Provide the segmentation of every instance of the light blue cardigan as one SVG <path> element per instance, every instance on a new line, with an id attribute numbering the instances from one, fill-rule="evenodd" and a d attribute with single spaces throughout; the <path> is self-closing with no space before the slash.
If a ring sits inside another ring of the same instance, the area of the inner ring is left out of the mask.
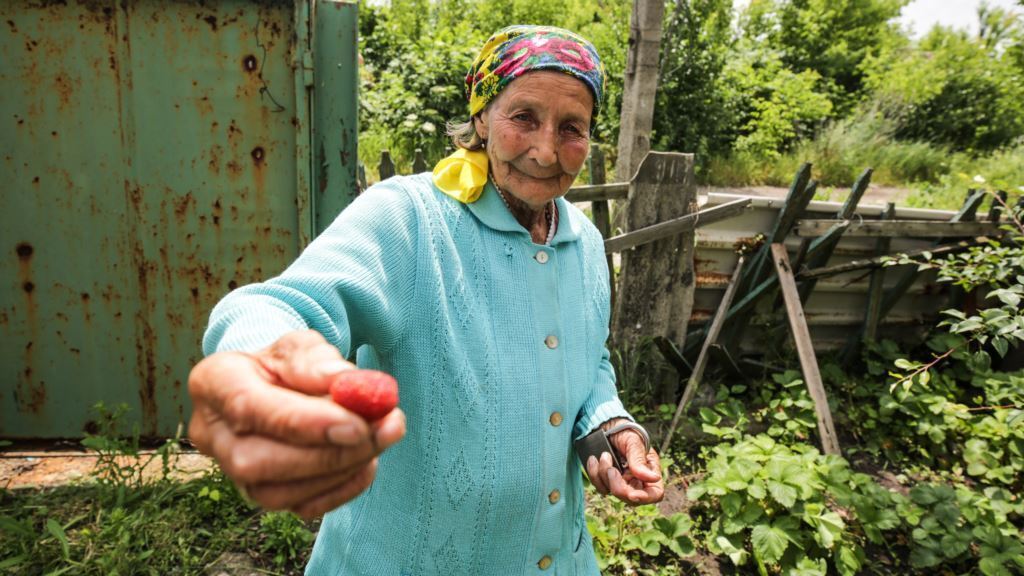
<path id="1" fill-rule="evenodd" d="M 376 480 L 366 493 L 324 517 L 306 573 L 311 575 L 480 576 L 529 574 L 598 575 L 591 539 L 586 528 L 580 465 L 571 442 L 612 417 L 628 417 L 616 393 L 606 342 L 609 322 L 608 272 L 601 237 L 585 215 L 563 199 L 556 200 L 560 223 L 550 246 L 537 245 L 511 215 L 490 183 L 476 203 L 462 204 L 437 191 L 428 174 L 392 178 L 365 191 L 280 277 L 233 291 L 215 307 L 204 341 L 204 353 L 225 350 L 258 350 L 291 330 L 314 328 L 348 357 L 357 349 L 358 365 L 386 370 L 399 381 L 400 407 L 407 413 L 407 437 L 382 455 Z"/>

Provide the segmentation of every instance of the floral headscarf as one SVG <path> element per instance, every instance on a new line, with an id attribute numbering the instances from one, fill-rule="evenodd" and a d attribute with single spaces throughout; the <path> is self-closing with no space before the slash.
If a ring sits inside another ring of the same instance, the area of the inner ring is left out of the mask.
<path id="1" fill-rule="evenodd" d="M 466 88 L 471 117 L 477 115 L 513 80 L 528 72 L 539 70 L 561 71 L 578 79 L 588 86 L 594 97 L 592 123 L 600 111 L 604 88 L 604 68 L 595 48 L 590 42 L 575 33 L 556 27 L 517 25 L 502 29 L 489 38 L 473 63 L 466 78 Z M 433 170 L 433 181 L 441 191 L 464 203 L 474 202 L 480 195 L 488 179 L 488 160 L 485 152 L 460 149 L 440 161 Z"/>
<path id="2" fill-rule="evenodd" d="M 543 70 L 559 70 L 577 78 L 589 87 L 594 97 L 594 118 L 600 110 L 604 87 L 604 68 L 595 48 L 589 41 L 570 31 L 555 27 L 518 25 L 505 28 L 490 37 L 473 63 L 466 78 L 466 88 L 470 106 L 470 115 L 476 115 L 513 80 L 530 71 Z"/>

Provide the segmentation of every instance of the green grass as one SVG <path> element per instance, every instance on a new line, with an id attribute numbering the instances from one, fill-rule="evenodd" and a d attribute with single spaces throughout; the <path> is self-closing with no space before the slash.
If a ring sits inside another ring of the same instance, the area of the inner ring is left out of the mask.
<path id="1" fill-rule="evenodd" d="M 200 574 L 225 552 L 240 552 L 255 559 L 255 563 L 269 574 L 300 574 L 312 545 L 313 532 L 299 519 L 291 514 L 261 512 L 244 502 L 232 484 L 220 472 L 213 472 L 190 482 L 163 480 L 139 487 L 115 487 L 97 483 L 57 488 L 0 490 L 0 574 Z"/>
<path id="2" fill-rule="evenodd" d="M 900 141 L 892 137 L 891 125 L 877 115 L 866 114 L 836 122 L 822 130 L 815 139 L 798 143 L 788 152 L 767 158 L 741 154 L 710 158 L 702 171 L 701 180 L 715 186 L 788 186 L 795 172 L 804 161 L 814 164 L 813 176 L 824 186 L 848 188 L 867 166 L 875 169 L 871 180 L 874 185 L 904 188 L 912 191 L 905 203 L 912 206 L 951 209 L 959 208 L 968 188 L 986 187 L 995 190 L 1006 190 L 1013 197 L 1024 192 L 1024 143 L 983 155 L 952 151 L 945 147 L 924 142 Z"/>

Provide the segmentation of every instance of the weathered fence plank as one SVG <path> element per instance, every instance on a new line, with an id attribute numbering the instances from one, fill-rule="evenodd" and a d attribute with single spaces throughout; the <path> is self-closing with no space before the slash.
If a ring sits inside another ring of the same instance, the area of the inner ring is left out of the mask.
<path id="1" fill-rule="evenodd" d="M 912 285 L 919 276 L 919 272 L 915 266 L 906 271 L 895 286 L 886 292 L 882 302 L 880 315 L 884 317 L 889 312 Z M 982 191 L 970 190 L 963 206 L 951 219 L 951 223 L 974 221 L 977 211 L 985 197 L 986 193 Z M 932 245 L 938 248 L 942 243 L 941 237 Z"/>
<path id="2" fill-rule="evenodd" d="M 823 232 L 838 224 L 849 222 L 845 237 L 886 237 L 890 238 L 901 237 L 924 238 L 956 238 L 973 237 L 998 233 L 998 224 L 990 222 L 939 222 L 923 220 L 861 221 L 827 219 L 799 220 L 793 233 L 799 236 L 810 237 L 820 236 Z"/>
<path id="3" fill-rule="evenodd" d="M 605 241 L 605 249 L 606 253 L 622 252 L 658 240 L 686 232 L 690 232 L 703 225 L 707 225 L 739 215 L 751 205 L 751 199 L 742 199 L 663 222 L 621 235 L 610 238 Z"/>
<path id="4" fill-rule="evenodd" d="M 382 181 L 395 175 L 396 171 L 395 165 L 388 150 L 383 150 L 381 153 L 381 157 L 378 166 L 379 181 Z"/>
<path id="5" fill-rule="evenodd" d="M 422 150 L 417 148 L 414 153 L 414 158 L 412 166 L 413 173 L 416 174 L 424 172 L 427 170 L 427 163 L 425 159 L 424 154 Z"/>
<path id="6" fill-rule="evenodd" d="M 717 312 L 714 317 L 696 363 L 688 380 L 683 393 L 677 405 L 672 421 L 661 446 L 661 453 L 666 454 L 680 419 L 691 401 L 702 378 L 708 361 L 710 348 L 715 342 L 725 319 L 726 314 L 734 296 L 745 261 L 745 256 L 741 254 L 734 270 L 729 284 L 723 296 Z"/>
<path id="7" fill-rule="evenodd" d="M 878 328 L 881 318 L 881 301 L 883 293 L 885 268 L 878 268 L 872 272 L 869 283 L 867 307 L 865 313 L 865 320 L 862 340 L 876 340 Z M 875 251 L 877 257 L 889 253 L 891 239 L 887 237 L 877 239 Z M 895 214 L 895 203 L 889 202 L 881 216 L 882 221 L 892 220 Z"/>
<path id="8" fill-rule="evenodd" d="M 841 455 L 837 437 L 827 399 L 806 321 L 785 246 L 780 243 L 772 243 L 770 249 L 786 307 L 787 316 L 798 354 L 805 383 L 814 402 L 818 428 L 823 450 L 826 454 Z"/>
<path id="9" fill-rule="evenodd" d="M 691 230 L 668 238 L 663 238 L 622 253 L 619 289 L 612 325 L 613 338 L 619 348 L 628 351 L 633 350 L 641 337 L 663 336 L 680 346 L 684 340 L 692 308 L 695 279 L 693 258 L 694 234 Z M 632 183 L 629 201 L 625 207 L 627 232 L 690 214 L 696 210 L 697 195 L 692 154 L 651 152 L 645 157 Z M 673 373 L 671 389 L 667 381 L 663 382 L 663 396 L 674 398 L 678 378 Z"/>
<path id="10" fill-rule="evenodd" d="M 571 187 L 565 197 L 565 199 L 571 202 L 592 202 L 608 200 L 623 200 L 627 199 L 629 190 L 630 182 L 617 182 L 604 184 L 580 185 Z"/>
<path id="11" fill-rule="evenodd" d="M 612 235 L 610 208 L 608 200 L 603 199 L 591 201 L 591 210 L 593 222 L 603 238 L 607 240 Z M 605 162 L 604 155 L 599 147 L 593 146 L 589 162 L 591 185 L 605 185 Z M 617 293 L 617 279 L 614 264 L 614 257 L 607 253 L 606 257 L 609 274 L 610 292 L 610 307 L 614 310 Z"/>

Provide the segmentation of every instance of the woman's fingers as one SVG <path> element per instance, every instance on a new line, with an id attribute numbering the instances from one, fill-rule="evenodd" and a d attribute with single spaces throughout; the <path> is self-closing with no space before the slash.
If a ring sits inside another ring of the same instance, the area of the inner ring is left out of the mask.
<path id="1" fill-rule="evenodd" d="M 659 502 L 663 498 L 664 492 L 663 482 L 645 483 L 633 477 L 628 472 L 624 477 L 616 468 L 611 468 L 607 473 L 610 493 L 627 503 L 634 505 L 639 505 Z"/>
<path id="2" fill-rule="evenodd" d="M 588 457 L 587 468 L 587 472 L 591 482 L 600 494 L 605 495 L 609 494 L 609 487 L 607 483 L 607 472 L 609 468 L 613 468 L 612 458 L 611 454 L 607 452 L 603 452 L 599 459 L 592 456 Z"/>
<path id="3" fill-rule="evenodd" d="M 240 484 L 245 487 L 248 497 L 262 507 L 271 510 L 293 510 L 321 497 L 325 494 L 333 492 L 348 484 L 351 480 L 364 472 L 366 468 L 376 458 L 371 458 L 355 466 L 351 467 L 340 473 L 335 473 L 299 480 L 250 484 Z"/>
<path id="4" fill-rule="evenodd" d="M 648 451 L 640 434 L 633 430 L 628 429 L 613 435 L 611 440 L 617 450 L 624 455 L 627 461 L 629 471 L 638 478 L 646 482 L 658 482 L 661 478 L 660 463 L 657 458 L 657 454 L 652 450 Z M 650 459 L 652 454 L 655 460 L 653 466 Z"/>
<path id="5" fill-rule="evenodd" d="M 255 355 L 262 366 L 276 379 L 275 383 L 308 395 L 319 396 L 328 395 L 332 378 L 344 370 L 356 369 L 355 365 L 345 360 L 338 349 L 326 341 L 320 333 L 313 330 L 291 332 L 281 337 L 270 346 Z"/>
<path id="6" fill-rule="evenodd" d="M 343 484 L 292 508 L 294 512 L 305 519 L 310 520 L 326 513 L 351 500 L 364 491 L 372 484 L 377 470 L 378 460 L 374 459 L 357 473 Z"/>
<path id="7" fill-rule="evenodd" d="M 222 419 L 238 434 L 248 433 L 272 437 L 292 444 L 353 446 L 369 440 L 371 431 L 364 420 L 326 398 L 308 395 L 273 383 L 272 377 L 255 357 L 238 353 L 218 353 L 206 358 L 193 369 L 189 381 L 189 388 L 196 412 L 192 418 Z M 193 438 L 201 448 L 203 438 Z"/>

